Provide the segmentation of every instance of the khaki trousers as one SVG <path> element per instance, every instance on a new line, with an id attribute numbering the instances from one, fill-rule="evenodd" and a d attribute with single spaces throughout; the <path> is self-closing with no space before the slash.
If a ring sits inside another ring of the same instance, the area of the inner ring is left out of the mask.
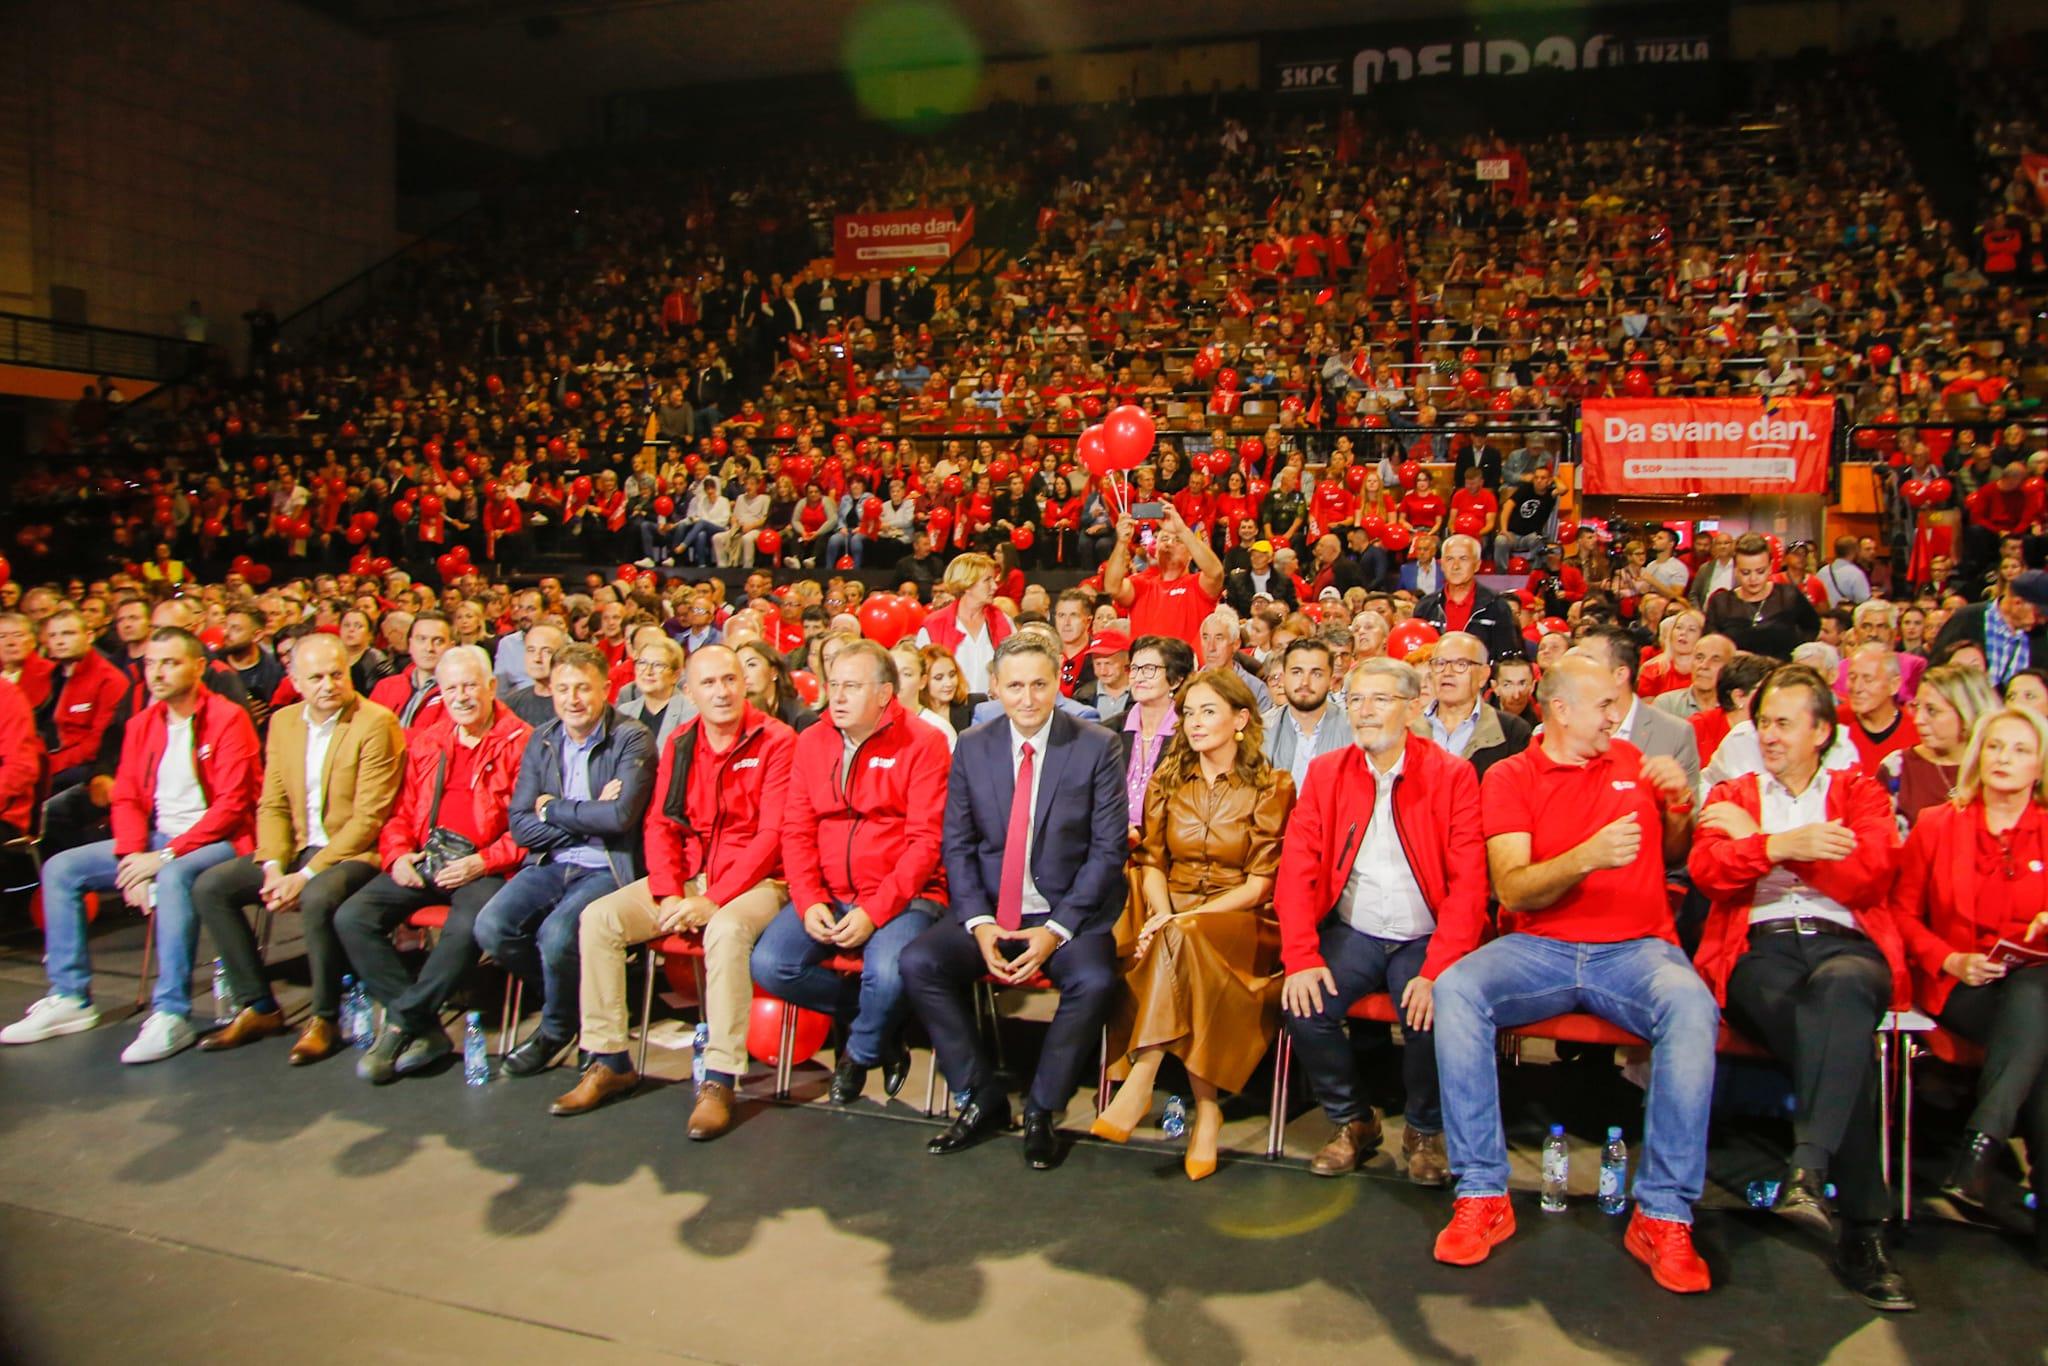
<path id="1" fill-rule="evenodd" d="M 740 1078 L 747 1072 L 746 1036 L 753 993 L 750 960 L 755 940 L 786 903 L 786 885 L 773 879 L 763 881 L 718 909 L 704 930 L 704 1017 L 710 1033 L 705 1068 Z M 589 1053 L 618 1053 L 627 1051 L 629 1012 L 624 961 L 629 948 L 660 936 L 658 904 L 644 878 L 593 902 L 584 912 L 580 921 L 582 1046 Z M 688 894 L 702 894 L 702 878 L 690 881 Z"/>

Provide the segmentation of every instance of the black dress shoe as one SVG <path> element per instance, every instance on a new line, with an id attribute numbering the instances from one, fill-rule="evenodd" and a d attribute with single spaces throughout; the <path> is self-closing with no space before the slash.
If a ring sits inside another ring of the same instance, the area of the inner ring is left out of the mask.
<path id="1" fill-rule="evenodd" d="M 828 1093 L 830 1104 L 844 1106 L 860 1099 L 864 1092 L 868 1068 L 854 1061 L 842 1045 L 838 1055 Z"/>
<path id="2" fill-rule="evenodd" d="M 1046 1112 L 1027 1109 L 1024 1120 L 1024 1155 L 1032 1170 L 1048 1170 L 1055 1166 L 1060 1155 L 1060 1147 L 1052 1115 Z"/>
<path id="3" fill-rule="evenodd" d="M 507 1074 L 518 1077 L 537 1075 L 548 1068 L 567 1048 L 569 1040 L 551 1038 L 537 1030 L 533 1035 L 512 1050 L 504 1059 L 503 1068 Z"/>
<path id="4" fill-rule="evenodd" d="M 1963 1146 L 1939 1188 L 1950 1200 L 1981 1210 L 1988 1202 L 1991 1185 L 2004 1143 L 1985 1134 L 1973 1131 L 1965 1133 Z"/>
<path id="5" fill-rule="evenodd" d="M 948 1155 L 966 1150 L 1009 1128 L 1011 1113 L 1007 1099 L 998 1095 L 985 1100 L 978 1098 L 970 1099 L 948 1129 L 928 1142 L 928 1152 L 934 1155 Z"/>
<path id="6" fill-rule="evenodd" d="M 1918 1307 L 1901 1272 L 1893 1261 L 1882 1228 L 1847 1230 L 1838 1245 L 1834 1259 L 1834 1269 L 1845 1285 L 1871 1308 L 1888 1312 L 1912 1311 Z"/>
<path id="7" fill-rule="evenodd" d="M 912 1061 L 910 1049 L 899 1041 L 882 1061 L 884 1094 L 892 1099 L 898 1095 L 908 1079 Z"/>
<path id="8" fill-rule="evenodd" d="M 1831 1207 L 1825 1193 L 1825 1179 L 1810 1169 L 1795 1167 L 1781 1184 L 1776 1198 L 1771 1206 L 1772 1212 L 1819 1235 L 1831 1235 L 1833 1231 Z"/>

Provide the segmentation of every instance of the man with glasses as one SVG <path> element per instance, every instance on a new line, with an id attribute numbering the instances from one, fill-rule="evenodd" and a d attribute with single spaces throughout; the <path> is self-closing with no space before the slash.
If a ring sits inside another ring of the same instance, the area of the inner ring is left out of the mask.
<path id="1" fill-rule="evenodd" d="M 1337 676 L 1332 645 L 1318 637 L 1306 637 L 1290 641 L 1282 654 L 1282 683 L 1286 703 L 1268 710 L 1263 714 L 1264 748 L 1268 762 L 1291 773 L 1297 793 L 1302 790 L 1312 759 L 1340 751 L 1354 743 L 1347 717 L 1331 700 L 1333 681 Z"/>
<path id="2" fill-rule="evenodd" d="M 1482 697 L 1489 673 L 1486 647 L 1476 636 L 1461 631 L 1441 636 L 1427 665 L 1431 694 L 1414 722 L 1414 731 L 1470 763 L 1480 779 L 1494 763 L 1526 749 L 1533 727 L 1486 704 Z"/>
<path id="3" fill-rule="evenodd" d="M 751 967 L 756 984 L 783 1002 L 833 1015 L 845 1029 L 828 1095 L 833 1104 L 846 1105 L 862 1096 L 869 1068 L 882 1066 L 885 1094 L 894 1097 L 908 1076 L 910 1056 L 899 1035 L 907 1006 L 898 957 L 944 910 L 945 894 L 939 855 L 951 754 L 941 732 L 915 717 L 898 698 L 895 660 L 878 643 L 860 638 L 842 644 L 827 658 L 827 714 L 797 737 L 782 829 L 782 853 L 790 900 L 756 942 Z M 833 956 L 858 954 L 863 964 L 859 977 L 844 975 L 822 966 Z"/>
<path id="4" fill-rule="evenodd" d="M 1335 1132 L 1311 1164 L 1315 1174 L 1334 1177 L 1352 1172 L 1381 1145 L 1380 1118 L 1359 1097 L 1346 1013 L 1358 999 L 1382 989 L 1394 997 L 1404 1022 L 1403 1068 L 1407 1097 L 1401 1160 L 1412 1182 L 1441 1187 L 1448 1175 L 1435 1059 L 1433 985 L 1438 974 L 1478 943 L 1484 928 L 1487 893 L 1477 779 L 1471 766 L 1412 730 L 1421 710 L 1421 676 L 1405 662 L 1376 657 L 1356 664 L 1348 678 L 1346 707 L 1354 744 L 1313 761 L 1289 822 L 1275 894 L 1283 967 L 1282 1006 L 1290 1040 Z"/>

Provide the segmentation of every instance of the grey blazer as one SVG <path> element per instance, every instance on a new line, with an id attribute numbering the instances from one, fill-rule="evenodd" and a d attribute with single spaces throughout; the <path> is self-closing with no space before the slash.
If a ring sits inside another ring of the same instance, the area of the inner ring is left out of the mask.
<path id="1" fill-rule="evenodd" d="M 679 688 L 673 694 L 661 717 L 659 728 L 654 737 L 657 757 L 665 750 L 675 730 L 697 716 L 696 709 Z M 638 694 L 627 696 L 627 690 L 623 690 L 615 708 L 619 714 L 637 720 L 644 721 L 645 701 Z"/>
<path id="2" fill-rule="evenodd" d="M 1695 731 L 1688 720 L 1670 715 L 1647 700 L 1638 698 L 1634 705 L 1635 713 L 1631 743 L 1646 756 L 1664 755 L 1674 758 L 1685 773 L 1689 790 L 1697 791 L 1700 765 Z"/>

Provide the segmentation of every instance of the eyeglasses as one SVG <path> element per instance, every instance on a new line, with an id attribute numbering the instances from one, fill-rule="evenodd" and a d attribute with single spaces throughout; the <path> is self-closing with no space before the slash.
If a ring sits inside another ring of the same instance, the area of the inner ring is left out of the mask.
<path id="1" fill-rule="evenodd" d="M 1477 661 L 1449 658 L 1435 658 L 1430 660 L 1428 666 L 1432 672 L 1462 674 L 1485 666 Z"/>
<path id="2" fill-rule="evenodd" d="M 1133 677 L 1149 678 L 1164 674 L 1166 666 L 1162 663 L 1131 665 L 1130 672 Z"/>
<path id="3" fill-rule="evenodd" d="M 641 658 L 634 661 L 635 667 L 639 669 L 660 670 L 670 670 L 674 667 L 667 659 L 655 658 Z"/>

